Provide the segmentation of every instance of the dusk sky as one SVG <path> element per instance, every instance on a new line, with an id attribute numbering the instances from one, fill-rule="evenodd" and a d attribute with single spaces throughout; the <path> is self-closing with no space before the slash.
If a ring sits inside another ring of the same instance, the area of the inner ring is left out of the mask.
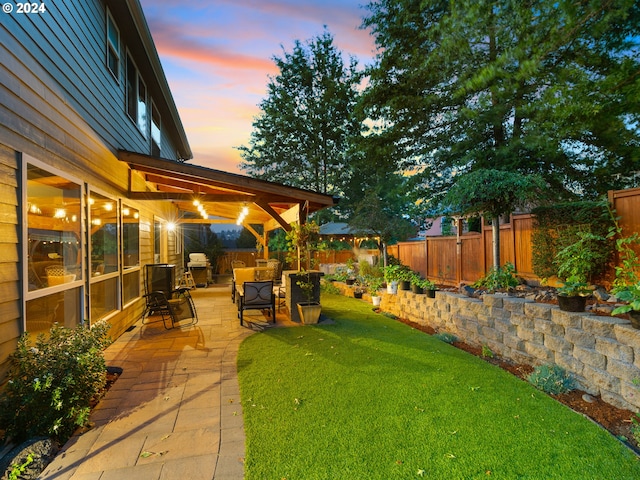
<path id="1" fill-rule="evenodd" d="M 236 147 L 248 143 L 254 118 L 259 112 L 258 104 L 266 96 L 268 76 L 278 74 L 272 56 L 283 56 L 282 46 L 290 53 L 295 40 L 306 41 L 322 34 L 324 24 L 334 37 L 334 42 L 338 49 L 357 58 L 360 66 L 371 63 L 374 55 L 373 37 L 359 27 L 366 12 L 362 6 L 367 0 L 190 0 L 140 0 L 194 155 L 192 163 L 231 172 L 239 172 L 238 165 L 241 158 Z"/>

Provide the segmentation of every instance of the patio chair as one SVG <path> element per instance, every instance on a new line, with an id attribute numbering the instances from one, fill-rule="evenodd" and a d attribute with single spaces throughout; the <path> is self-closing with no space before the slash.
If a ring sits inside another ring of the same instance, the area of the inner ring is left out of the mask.
<path id="1" fill-rule="evenodd" d="M 236 291 L 238 290 L 238 286 L 240 286 L 245 282 L 251 282 L 256 280 L 255 275 L 255 267 L 245 267 L 243 268 L 235 268 L 233 271 L 232 287 L 231 296 L 233 302 L 236 303 Z"/>
<path id="2" fill-rule="evenodd" d="M 189 322 L 180 324 L 180 326 L 188 326 L 197 323 L 197 313 L 188 287 L 181 287 L 175 288 L 175 265 L 167 264 L 146 264 L 145 269 L 145 276 L 144 280 L 145 292 L 144 298 L 146 302 L 145 309 L 142 315 L 142 324 L 151 323 L 148 318 L 160 316 L 165 328 L 172 328 L 182 321 L 189 320 Z M 167 326 L 170 319 L 169 327 Z"/>
<path id="3" fill-rule="evenodd" d="M 143 315 L 142 323 L 153 323 L 144 321 L 152 316 L 160 316 L 165 329 L 170 329 L 177 326 L 182 327 L 194 325 L 198 322 L 196 309 L 188 288 L 185 287 L 177 289 L 175 298 L 168 298 L 163 291 L 155 291 L 145 295 L 146 305 L 146 315 Z"/>
<path id="4" fill-rule="evenodd" d="M 276 320 L 275 301 L 275 295 L 273 292 L 273 281 L 265 281 L 263 282 L 244 282 L 242 289 L 237 292 L 239 297 L 238 306 L 238 314 L 240 321 L 240 325 L 243 325 L 244 315 L 244 310 L 270 310 L 274 325 Z"/>

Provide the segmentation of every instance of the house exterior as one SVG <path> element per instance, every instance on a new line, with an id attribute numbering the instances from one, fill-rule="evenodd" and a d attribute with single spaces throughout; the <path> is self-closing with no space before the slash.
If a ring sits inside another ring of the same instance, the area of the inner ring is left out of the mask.
<path id="1" fill-rule="evenodd" d="M 26 330 L 31 334 L 47 331 L 54 321 L 69 327 L 105 319 L 112 325 L 111 334 L 115 338 L 139 319 L 144 309 L 144 265 L 158 262 L 175 264 L 180 272 L 184 267 L 182 230 L 169 228 L 193 204 L 188 196 L 197 194 L 211 213 L 233 218 L 241 205 L 258 206 L 248 219 L 276 228 L 300 217 L 300 205 L 305 201 L 315 209 L 334 203 L 331 198 L 183 163 L 193 156 L 138 0 L 60 0 L 29 4 L 13 5 L 13 11 L 0 14 L 0 382 L 7 372 L 9 355 L 14 351 L 18 337 Z"/>

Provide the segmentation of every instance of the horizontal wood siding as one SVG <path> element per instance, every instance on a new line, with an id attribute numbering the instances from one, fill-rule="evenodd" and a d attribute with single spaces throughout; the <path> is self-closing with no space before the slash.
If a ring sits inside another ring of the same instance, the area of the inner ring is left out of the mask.
<path id="1" fill-rule="evenodd" d="M 21 246 L 18 242 L 18 215 L 20 211 L 18 188 L 19 153 L 27 154 L 53 169 L 83 180 L 88 184 L 140 211 L 140 265 L 153 262 L 153 219 L 157 216 L 167 220 L 175 219 L 177 213 L 171 202 L 147 202 L 131 201 L 126 198 L 130 181 L 143 188 L 146 182 L 135 173 L 131 178 L 128 166 L 116 158 L 118 148 L 150 154 L 150 139 L 145 138 L 125 111 L 125 66 L 127 50 L 131 52 L 143 78 L 152 99 L 162 113 L 162 157 L 176 160 L 181 138 L 171 118 L 170 108 L 162 95 L 157 79 L 151 76 L 150 62 L 146 59 L 131 18 L 117 19 L 122 41 L 120 76 L 116 80 L 106 66 L 105 3 L 99 0 L 57 0 L 46 3 L 47 13 L 38 15 L 3 14 L 0 24 L 0 383 L 6 372 L 8 355 L 14 350 L 17 339 L 23 329 L 21 271 Z M 112 326 L 111 335 L 116 337 L 139 319 L 144 307 L 142 298 L 108 318 Z M 174 253 L 175 242 L 171 242 L 167 258 L 182 267 L 182 255 Z M 124 3 L 114 2 L 114 7 L 127 12 L 129 7 Z M 142 268 L 140 274 L 140 292 L 144 293 Z"/>
<path id="2" fill-rule="evenodd" d="M 0 144 L 0 379 L 5 376 L 8 368 L 8 357 L 15 349 L 20 332 L 21 302 L 19 275 L 19 240 L 17 159 L 14 151 Z"/>

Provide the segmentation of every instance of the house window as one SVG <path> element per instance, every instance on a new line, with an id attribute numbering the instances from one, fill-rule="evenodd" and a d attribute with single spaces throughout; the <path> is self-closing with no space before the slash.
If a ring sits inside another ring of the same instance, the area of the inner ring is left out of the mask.
<path id="1" fill-rule="evenodd" d="M 146 139 L 148 137 L 149 123 L 148 116 L 148 103 L 146 86 L 142 80 L 134 63 L 130 56 L 127 56 L 126 88 L 127 112 L 128 116 L 134 121 Z"/>
<path id="2" fill-rule="evenodd" d="M 24 218 L 26 218 L 23 234 L 26 240 L 24 244 L 25 272 L 27 287 L 25 310 L 26 330 L 32 333 L 46 332 L 54 322 L 70 327 L 77 325 L 83 318 L 82 309 L 83 299 L 82 278 L 82 199 L 80 182 L 74 181 L 61 174 L 54 173 L 27 160 L 24 165 L 26 171 L 24 191 Z"/>
<path id="3" fill-rule="evenodd" d="M 89 207 L 89 236 L 91 256 L 90 274 L 91 274 L 90 298 L 91 322 L 96 321 L 119 309 L 119 260 L 118 201 L 91 191 L 88 201 Z"/>
<path id="4" fill-rule="evenodd" d="M 107 66 L 116 79 L 119 79 L 120 67 L 120 39 L 119 32 L 109 11 L 107 11 Z"/>
<path id="5" fill-rule="evenodd" d="M 151 136 L 151 154 L 154 156 L 160 156 L 161 150 L 161 117 L 159 111 L 154 103 L 152 101 L 152 113 Z"/>
<path id="6" fill-rule="evenodd" d="M 140 264 L 139 243 L 139 211 L 123 204 L 121 214 L 122 222 L 122 232 L 123 274 L 122 293 L 123 306 L 140 297 L 140 272 L 139 268 Z"/>

